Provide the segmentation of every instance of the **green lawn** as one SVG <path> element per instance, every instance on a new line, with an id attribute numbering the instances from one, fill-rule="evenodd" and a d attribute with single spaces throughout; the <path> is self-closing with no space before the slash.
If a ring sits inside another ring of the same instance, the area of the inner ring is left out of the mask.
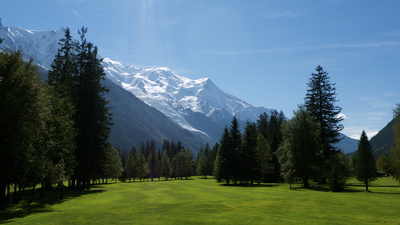
<path id="1" fill-rule="evenodd" d="M 315 185 L 310 189 L 303 189 L 295 185 L 295 190 L 290 190 L 286 184 L 267 184 L 263 186 L 249 187 L 236 187 L 219 185 L 214 179 L 196 179 L 190 180 L 181 180 L 109 184 L 97 186 L 90 191 L 82 192 L 67 192 L 66 195 L 73 196 L 61 202 L 55 201 L 48 204 L 37 202 L 29 206 L 19 206 L 0 213 L 0 222 L 8 222 L 18 224 L 375 224 L 379 223 L 394 224 L 400 224 L 400 189 L 397 182 L 389 178 L 382 178 L 372 183 L 369 193 L 365 192 L 363 186 L 354 180 L 350 181 L 345 192 L 335 193 L 329 192 L 325 187 Z"/>

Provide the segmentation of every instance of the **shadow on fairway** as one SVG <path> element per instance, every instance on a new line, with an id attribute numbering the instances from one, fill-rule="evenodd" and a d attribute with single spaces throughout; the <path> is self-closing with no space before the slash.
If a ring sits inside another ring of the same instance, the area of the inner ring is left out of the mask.
<path id="1" fill-rule="evenodd" d="M 23 199 L 20 204 L 14 205 L 7 205 L 4 207 L 0 208 L 0 224 L 8 223 L 13 222 L 12 219 L 25 217 L 31 214 L 39 213 L 54 212 L 51 206 L 57 204 L 59 204 L 65 201 L 73 198 L 90 194 L 99 193 L 105 190 L 96 190 L 96 189 L 80 191 L 64 189 L 64 197 L 61 201 L 59 198 L 59 191 L 54 190 L 50 191 L 45 191 L 43 197 L 39 196 L 40 188 L 36 193 L 31 204 L 28 204 L 27 201 L 29 201 L 30 195 L 29 190 L 25 195 Z"/>
<path id="2" fill-rule="evenodd" d="M 254 185 L 248 184 L 236 184 L 238 185 L 230 184 L 220 184 L 220 186 L 233 187 L 242 187 L 249 188 L 266 187 L 271 187 L 280 186 L 277 184 L 252 184 Z"/>

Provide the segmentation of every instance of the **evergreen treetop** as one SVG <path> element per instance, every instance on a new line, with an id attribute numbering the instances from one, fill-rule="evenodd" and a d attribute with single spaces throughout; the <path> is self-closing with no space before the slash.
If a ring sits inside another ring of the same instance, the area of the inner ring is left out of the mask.
<path id="1" fill-rule="evenodd" d="M 339 123 L 344 119 L 338 115 L 341 112 L 342 108 L 335 105 L 336 101 L 336 90 L 335 83 L 331 83 L 330 80 L 329 73 L 323 70 L 324 69 L 320 66 L 315 67 L 316 73 L 311 73 L 312 76 L 307 84 L 308 88 L 305 99 L 305 106 L 307 111 L 311 113 L 319 124 L 319 133 L 326 159 L 329 158 L 332 153 L 337 152 L 337 148 L 333 145 L 341 140 L 339 137 L 339 132 L 343 129 L 343 125 Z"/>

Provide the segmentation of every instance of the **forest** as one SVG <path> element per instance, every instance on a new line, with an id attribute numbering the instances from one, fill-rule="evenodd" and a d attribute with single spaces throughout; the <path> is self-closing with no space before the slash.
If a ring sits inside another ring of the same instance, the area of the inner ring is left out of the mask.
<path id="1" fill-rule="evenodd" d="M 303 103 L 299 105 L 292 118 L 287 119 L 282 112 L 274 111 L 270 114 L 261 114 L 256 122 L 248 122 L 242 130 L 237 119 L 234 115 L 231 124 L 225 128 L 219 143 L 212 146 L 208 144 L 201 148 L 196 156 L 179 142 L 172 140 L 164 140 L 160 150 L 152 140 L 144 140 L 139 148 L 133 145 L 130 152 L 119 151 L 111 145 L 108 139 L 112 122 L 112 116 L 104 95 L 108 90 L 101 83 L 105 76 L 98 53 L 98 48 L 86 39 L 87 28 L 81 28 L 78 33 L 80 38 L 74 39 L 67 27 L 46 80 L 41 80 L 33 60 L 24 61 L 22 51 L 2 51 L 0 55 L 0 205 L 16 204 L 23 200 L 27 189 L 31 189 L 28 202 L 32 202 L 36 187 L 40 187 L 40 192 L 58 190 L 62 199 L 65 188 L 79 191 L 88 190 L 96 183 L 107 183 L 109 179 L 127 182 L 179 179 L 187 179 L 192 176 L 213 177 L 216 181 L 229 186 L 254 186 L 263 183 L 277 183 L 288 182 L 291 189 L 293 183 L 300 182 L 304 188 L 310 187 L 310 181 L 327 184 L 332 191 L 342 191 L 349 177 L 355 177 L 364 184 L 367 192 L 369 185 L 379 176 L 378 171 L 392 176 L 400 182 L 400 104 L 395 110 L 396 122 L 394 126 L 395 139 L 389 155 L 382 155 L 375 159 L 367 136 L 362 132 L 357 151 L 353 157 L 347 157 L 334 145 L 340 140 L 339 135 L 343 127 L 339 114 L 342 110 L 337 104 L 335 84 L 331 83 L 329 75 L 320 65 L 316 67 L 309 80 L 307 92 Z"/>

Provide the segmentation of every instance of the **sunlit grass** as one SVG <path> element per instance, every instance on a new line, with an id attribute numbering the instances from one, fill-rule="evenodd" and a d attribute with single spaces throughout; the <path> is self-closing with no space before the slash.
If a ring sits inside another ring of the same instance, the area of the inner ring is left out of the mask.
<path id="1" fill-rule="evenodd" d="M 374 224 L 379 223 L 400 224 L 400 189 L 397 182 L 389 178 L 382 178 L 372 183 L 371 192 L 365 192 L 364 186 L 355 180 L 350 180 L 345 192 L 333 193 L 328 191 L 325 187 L 314 184 L 311 189 L 304 189 L 297 185 L 291 191 L 287 184 L 268 184 L 252 187 L 224 186 L 211 179 L 202 179 L 146 182 L 126 183 L 121 183 L 97 186 L 88 192 L 67 192 L 76 196 L 61 202 L 55 201 L 50 204 L 37 204 L 36 207 L 23 209 L 14 208 L 0 214 L 1 218 L 5 221 L 17 224 L 355 224 Z"/>

